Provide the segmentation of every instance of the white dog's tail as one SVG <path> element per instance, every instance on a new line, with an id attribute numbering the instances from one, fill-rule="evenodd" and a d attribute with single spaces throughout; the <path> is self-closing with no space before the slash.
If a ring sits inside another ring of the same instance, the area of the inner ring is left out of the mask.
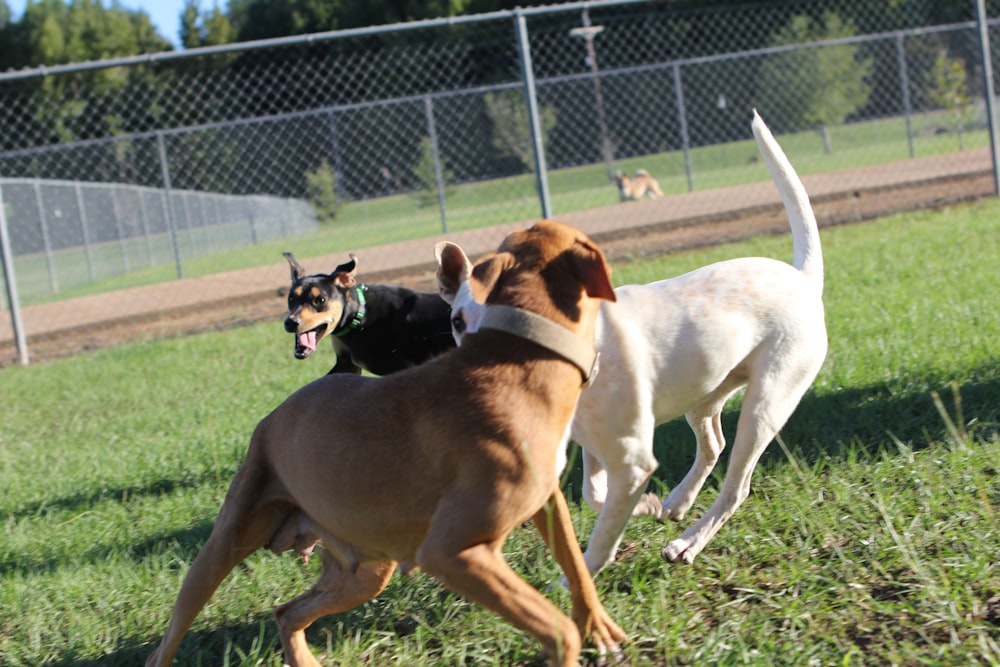
<path id="1" fill-rule="evenodd" d="M 806 191 L 796 172 L 770 131 L 755 109 L 753 113 L 752 129 L 759 149 L 778 190 L 789 219 L 793 240 L 793 265 L 812 281 L 816 283 L 821 293 L 823 285 L 823 259 L 817 222 Z"/>

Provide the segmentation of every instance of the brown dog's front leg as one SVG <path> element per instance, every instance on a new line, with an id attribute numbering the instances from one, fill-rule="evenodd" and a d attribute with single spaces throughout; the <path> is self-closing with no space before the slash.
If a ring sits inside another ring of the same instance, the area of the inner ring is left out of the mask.
<path id="1" fill-rule="evenodd" d="M 599 600 L 595 585 L 584 560 L 573 528 L 568 506 L 562 491 L 557 488 L 551 497 L 533 518 L 533 522 L 552 551 L 567 579 L 573 601 L 572 615 L 582 636 L 591 638 L 601 654 L 617 651 L 620 642 L 626 640 L 626 634 L 610 617 Z"/>
<path id="2" fill-rule="evenodd" d="M 550 664 L 554 667 L 577 667 L 581 648 L 580 634 L 575 624 L 539 592 L 522 579 L 512 570 L 499 551 L 502 542 L 495 544 L 481 543 L 456 553 L 425 542 L 417 553 L 417 565 L 426 572 L 460 595 L 497 613 L 517 628 L 533 635 L 542 642 Z"/>

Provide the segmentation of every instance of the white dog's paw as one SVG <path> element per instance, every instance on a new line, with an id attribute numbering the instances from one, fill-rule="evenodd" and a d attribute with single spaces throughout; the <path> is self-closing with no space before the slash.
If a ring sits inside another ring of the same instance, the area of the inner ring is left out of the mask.
<path id="1" fill-rule="evenodd" d="M 642 495 L 632 512 L 632 516 L 651 516 L 656 519 L 660 519 L 662 512 L 661 502 L 655 493 L 650 492 Z"/>
<path id="2" fill-rule="evenodd" d="M 673 521 L 679 521 L 683 520 L 689 509 L 693 506 L 696 494 L 690 494 L 686 493 L 679 487 L 674 489 L 662 503 L 661 512 L 661 520 L 669 519 Z"/>
<path id="3" fill-rule="evenodd" d="M 696 548 L 683 539 L 679 538 L 672 541 L 662 550 L 662 557 L 671 562 L 682 562 L 690 565 L 701 550 Z"/>

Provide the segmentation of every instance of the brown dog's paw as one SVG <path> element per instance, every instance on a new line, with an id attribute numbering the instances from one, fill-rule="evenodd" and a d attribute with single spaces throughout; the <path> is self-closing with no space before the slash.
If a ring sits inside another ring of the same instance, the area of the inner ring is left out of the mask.
<path id="1" fill-rule="evenodd" d="M 625 632 L 619 627 L 602 606 L 599 606 L 583 620 L 578 620 L 577 624 L 585 638 L 589 639 L 599 655 L 605 658 L 617 656 L 620 652 L 620 644 L 628 638 Z"/>

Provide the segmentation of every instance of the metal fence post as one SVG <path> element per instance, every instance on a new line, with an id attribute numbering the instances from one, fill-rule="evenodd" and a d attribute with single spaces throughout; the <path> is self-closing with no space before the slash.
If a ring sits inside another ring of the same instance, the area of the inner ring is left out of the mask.
<path id="1" fill-rule="evenodd" d="M 81 183 L 78 180 L 74 185 L 76 201 L 81 222 L 81 227 L 88 270 L 88 277 L 92 283 L 95 279 L 95 271 L 92 244 L 85 204 L 82 193 Z"/>
<path id="2" fill-rule="evenodd" d="M 118 237 L 118 243 L 121 254 L 123 271 L 128 274 L 131 270 L 128 245 L 125 236 L 125 229 L 123 225 L 122 215 L 122 207 L 119 195 L 119 185 L 115 185 L 111 187 L 112 214 L 114 219 L 116 233 Z"/>
<path id="3" fill-rule="evenodd" d="M 149 261 L 149 266 L 156 266 L 152 236 L 149 225 L 148 214 L 148 207 L 145 200 L 145 194 L 142 188 L 137 187 L 133 187 L 137 198 L 138 199 L 143 233 L 146 241 L 147 257 Z"/>
<path id="4" fill-rule="evenodd" d="M 176 216 L 172 194 L 171 184 L 164 137 L 164 133 L 161 131 L 156 133 L 156 137 L 163 189 L 162 194 L 164 205 L 164 213 L 167 230 L 170 238 L 176 266 L 178 279 L 183 278 L 183 266 L 175 227 Z"/>
<path id="5" fill-rule="evenodd" d="M 991 149 L 994 190 L 994 195 L 1000 195 L 1000 138 L 998 138 L 992 65 L 992 57 L 989 38 L 985 0 L 976 0 L 976 17 L 981 55 L 984 84 L 984 93 L 988 123 Z"/>
<path id="6" fill-rule="evenodd" d="M 909 155 L 911 159 L 915 157 L 915 150 L 912 123 L 912 106 L 910 94 L 908 71 L 904 45 L 904 34 L 898 33 L 895 40 L 896 44 L 897 57 L 900 79 L 900 84 L 905 118 Z"/>
<path id="7" fill-rule="evenodd" d="M 53 294 L 59 293 L 59 287 L 52 249 L 45 211 L 43 197 L 41 193 L 41 188 L 40 179 L 35 179 L 33 186 L 35 197 L 35 201 L 39 218 L 39 222 L 43 243 L 43 247 L 46 258 L 50 282 L 50 287 Z"/>
<path id="8" fill-rule="evenodd" d="M 9 237 L 3 194 L 2 184 L 0 184 L 0 263 L 3 267 L 6 289 L 10 312 L 11 322 L 17 352 L 21 365 L 29 365 L 29 352 L 24 331 L 17 288 L 13 254 Z"/>
<path id="9" fill-rule="evenodd" d="M 536 88 L 525 16 L 521 8 L 516 8 L 514 12 L 518 51 L 528 112 L 531 136 L 535 161 L 535 173 L 542 211 L 542 217 L 547 218 L 552 218 L 552 209 L 549 191 Z"/>
<path id="10" fill-rule="evenodd" d="M 441 219 L 442 233 L 448 233 L 446 202 L 445 197 L 445 187 L 437 134 L 432 101 L 430 96 L 424 96 L 424 105 L 432 154 L 436 191 Z"/>
<path id="11" fill-rule="evenodd" d="M 694 190 L 693 175 L 693 170 L 691 160 L 691 152 L 689 132 L 686 115 L 686 111 L 681 74 L 679 64 L 675 63 L 672 68 L 677 104 L 677 109 L 679 129 L 684 157 L 688 188 L 689 193 Z"/>
<path id="12" fill-rule="evenodd" d="M 339 199 L 346 199 L 346 191 L 344 183 L 342 156 L 339 143 L 337 122 L 335 110 L 331 109 L 328 114 L 328 120 L 327 122 L 333 156 L 333 164 L 329 165 L 333 170 L 335 191 Z"/>

